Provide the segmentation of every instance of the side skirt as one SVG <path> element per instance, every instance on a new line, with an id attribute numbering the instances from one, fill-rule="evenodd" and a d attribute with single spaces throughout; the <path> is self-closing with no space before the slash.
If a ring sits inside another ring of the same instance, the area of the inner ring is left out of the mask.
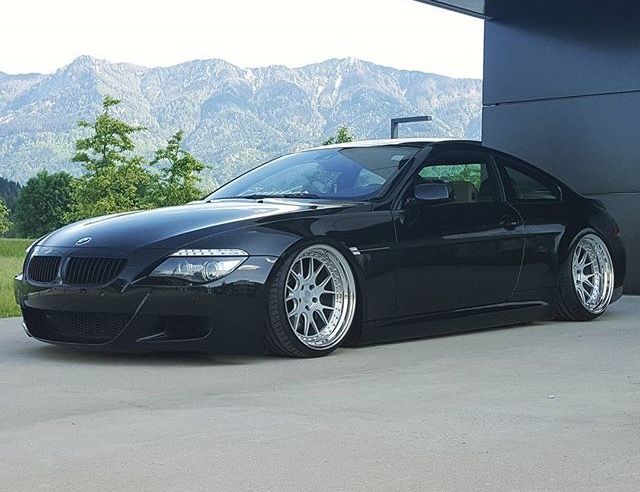
<path id="1" fill-rule="evenodd" d="M 551 319 L 553 315 L 552 307 L 547 302 L 512 302 L 503 304 L 478 307 L 445 312 L 433 313 L 425 315 L 386 319 L 367 323 L 363 329 L 359 344 L 365 344 L 417 338 L 460 332 L 482 330 Z"/>

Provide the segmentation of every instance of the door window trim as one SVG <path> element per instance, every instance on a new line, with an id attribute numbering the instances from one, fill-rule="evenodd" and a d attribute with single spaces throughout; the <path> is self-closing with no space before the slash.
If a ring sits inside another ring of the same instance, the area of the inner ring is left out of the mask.
<path id="1" fill-rule="evenodd" d="M 431 165 L 435 166 L 439 165 L 437 161 L 443 158 L 447 159 L 451 157 L 456 158 L 472 158 L 477 159 L 486 165 L 488 176 L 494 180 L 498 194 L 495 202 L 483 202 L 491 204 L 507 203 L 506 192 L 497 164 L 492 153 L 483 148 L 478 150 L 470 149 L 463 149 L 459 150 L 451 149 L 444 149 L 429 154 L 426 158 L 413 163 L 410 167 L 400 187 L 400 191 L 394 199 L 391 210 L 404 210 L 405 198 L 408 190 L 412 184 L 413 178 L 418 171 L 422 168 Z M 455 203 L 447 205 L 457 205 Z"/>
<path id="2" fill-rule="evenodd" d="M 524 204 L 561 203 L 563 200 L 563 193 L 562 188 L 553 178 L 542 171 L 528 164 L 520 162 L 512 158 L 506 157 L 499 154 L 493 154 L 493 158 L 497 167 L 503 186 L 506 201 L 511 204 Z M 511 179 L 508 174 L 506 167 L 508 167 L 538 182 L 548 188 L 550 192 L 556 191 L 556 199 L 516 199 L 516 194 L 511 184 Z"/>

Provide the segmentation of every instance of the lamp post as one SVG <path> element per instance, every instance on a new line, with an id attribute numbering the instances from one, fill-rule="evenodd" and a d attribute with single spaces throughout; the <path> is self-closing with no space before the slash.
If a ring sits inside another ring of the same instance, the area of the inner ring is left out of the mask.
<path id="1" fill-rule="evenodd" d="M 391 138 L 394 139 L 398 138 L 398 127 L 400 123 L 406 123 L 432 121 L 432 117 L 428 115 L 422 116 L 415 116 L 409 117 L 391 118 Z"/>

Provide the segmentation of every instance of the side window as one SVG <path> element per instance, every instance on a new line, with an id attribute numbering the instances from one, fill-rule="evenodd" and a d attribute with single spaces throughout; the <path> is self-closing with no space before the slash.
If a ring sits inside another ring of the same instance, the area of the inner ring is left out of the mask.
<path id="1" fill-rule="evenodd" d="M 489 174 L 486 162 L 480 159 L 451 159 L 447 158 L 424 166 L 418 173 L 414 182 L 414 186 L 432 181 L 443 181 L 449 185 L 451 195 L 453 199 L 453 203 L 464 204 L 483 202 L 495 202 L 499 200 L 495 179 Z"/>
<path id="2" fill-rule="evenodd" d="M 501 160 L 504 170 L 507 192 L 512 200 L 521 202 L 526 201 L 558 201 L 560 198 L 560 190 L 556 184 L 538 174 L 521 167 L 516 168 Z"/>

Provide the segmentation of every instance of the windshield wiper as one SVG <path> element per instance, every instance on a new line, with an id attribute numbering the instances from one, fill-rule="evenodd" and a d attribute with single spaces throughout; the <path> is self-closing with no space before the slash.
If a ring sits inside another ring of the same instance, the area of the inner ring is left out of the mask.
<path id="1" fill-rule="evenodd" d="M 293 198 L 291 199 L 299 198 L 303 198 L 316 199 L 321 198 L 320 196 L 315 194 L 309 193 L 284 193 L 280 194 L 253 194 L 233 196 L 214 198 L 208 201 L 223 199 L 243 199 L 256 200 L 270 198 Z"/>

